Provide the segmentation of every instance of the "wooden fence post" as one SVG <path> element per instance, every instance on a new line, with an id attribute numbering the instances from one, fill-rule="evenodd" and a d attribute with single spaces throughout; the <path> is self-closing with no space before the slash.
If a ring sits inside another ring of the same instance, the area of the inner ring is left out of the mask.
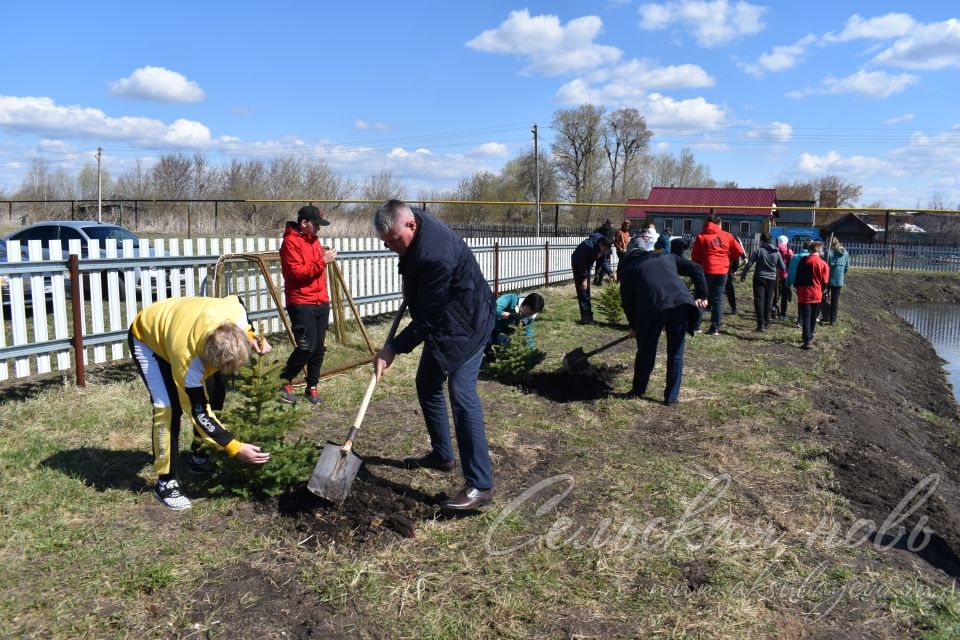
<path id="1" fill-rule="evenodd" d="M 891 274 L 894 272 L 896 248 L 896 246 L 891 246 L 890 263 L 890 270 Z"/>
<path id="2" fill-rule="evenodd" d="M 549 286 L 549 241 L 545 241 L 544 246 L 544 280 L 545 278 L 544 287 Z"/>
<path id="3" fill-rule="evenodd" d="M 494 247 L 494 256 L 495 260 L 494 269 L 494 292 L 495 298 L 499 296 L 500 260 L 500 246 L 499 242 L 495 242 Z"/>
<path id="4" fill-rule="evenodd" d="M 78 255 L 70 254 L 68 261 L 71 283 L 71 296 L 73 331 L 73 344 L 75 357 L 76 383 L 78 387 L 85 387 L 85 376 L 84 353 L 82 330 L 81 298 L 81 286 Z"/>

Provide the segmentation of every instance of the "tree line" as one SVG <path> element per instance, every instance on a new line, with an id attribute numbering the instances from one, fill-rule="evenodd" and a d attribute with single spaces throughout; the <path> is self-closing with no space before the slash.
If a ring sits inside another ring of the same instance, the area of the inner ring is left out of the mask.
<path id="1" fill-rule="evenodd" d="M 555 110 L 551 123 L 554 137 L 549 150 L 526 148 L 496 172 L 478 171 L 460 180 L 455 189 L 405 193 L 404 184 L 388 170 L 378 171 L 360 182 L 338 174 L 322 157 L 282 156 L 270 159 L 234 159 L 223 165 L 215 165 L 202 153 L 164 153 L 148 167 L 140 160 L 117 176 L 101 170 L 103 199 L 148 200 L 279 200 L 310 198 L 317 200 L 383 200 L 396 197 L 415 201 L 438 200 L 461 201 L 534 202 L 539 178 L 539 194 L 542 202 L 623 203 L 629 198 L 645 198 L 653 186 L 698 187 L 738 187 L 734 180 L 714 180 L 709 167 L 697 161 L 691 150 L 651 152 L 649 143 L 654 134 L 637 108 L 610 109 L 586 103 L 576 108 Z M 0 191 L 0 198 L 18 200 L 96 200 L 98 179 L 96 165 L 87 164 L 74 177 L 61 167 L 52 169 L 48 160 L 36 159 L 17 190 L 8 195 Z M 291 216 L 292 205 L 280 203 L 224 203 L 217 206 L 219 231 L 231 233 L 249 233 L 251 229 L 278 228 Z M 449 221 L 462 224 L 531 224 L 536 221 L 533 206 L 465 204 L 461 205 L 434 205 L 431 209 Z M 862 186 L 829 174 L 809 181 L 784 181 L 774 185 L 780 199 L 819 200 L 824 192 L 836 193 L 837 206 L 854 206 L 862 194 Z M 185 212 L 192 216 L 197 233 L 212 230 L 213 204 L 149 204 L 150 214 L 137 221 L 142 230 L 177 232 L 182 229 Z M 336 225 L 341 233 L 367 233 L 372 205 L 340 204 L 328 208 L 345 223 Z M 560 213 L 560 224 L 593 227 L 606 217 L 617 219 L 622 214 L 601 207 L 565 207 Z M 29 221 L 46 217 L 63 217 L 71 212 L 42 204 L 31 207 Z"/>

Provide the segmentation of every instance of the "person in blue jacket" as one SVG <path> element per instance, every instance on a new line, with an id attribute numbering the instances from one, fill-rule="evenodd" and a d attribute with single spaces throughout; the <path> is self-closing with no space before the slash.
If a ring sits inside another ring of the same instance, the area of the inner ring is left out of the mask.
<path id="1" fill-rule="evenodd" d="M 849 254 L 842 245 L 837 237 L 832 237 L 831 245 L 826 257 L 826 260 L 830 270 L 830 275 L 828 284 L 829 298 L 828 308 L 823 311 L 824 319 L 828 321 L 831 326 L 835 324 L 837 320 L 841 290 L 845 283 L 845 275 L 849 267 Z"/>
<path id="2" fill-rule="evenodd" d="M 539 293 L 530 293 L 521 301 L 519 293 L 508 293 L 496 298 L 495 322 L 489 345 L 503 345 L 510 341 L 510 335 L 516 331 L 518 325 L 523 327 L 528 348 L 535 348 L 534 332 L 533 323 L 544 307 L 544 299 Z"/>
<path id="3" fill-rule="evenodd" d="M 590 277 L 592 268 L 597 259 L 604 254 L 609 254 L 613 243 L 612 237 L 599 233 L 593 233 L 578 245 L 572 254 L 571 261 L 574 283 L 576 287 L 577 297 L 580 314 L 580 324 L 590 325 L 594 323 L 592 311 L 590 287 L 591 281 Z"/>
<path id="4" fill-rule="evenodd" d="M 399 272 L 402 277 L 404 297 L 413 320 L 374 356 L 374 371 L 378 380 L 398 354 L 409 353 L 420 344 L 424 344 L 416 377 L 417 394 L 431 442 L 431 451 L 422 456 L 404 460 L 406 468 L 431 468 L 448 472 L 455 466 L 443 385 L 447 383 L 465 486 L 456 496 L 441 503 L 443 509 L 460 511 L 476 509 L 492 501 L 493 475 L 484 423 L 483 411 L 477 391 L 477 379 L 487 342 L 493 330 L 495 306 L 493 294 L 472 251 L 463 240 L 439 220 L 398 200 L 389 200 L 378 207 L 373 219 L 375 231 L 384 245 L 399 255 Z"/>
<path id="5" fill-rule="evenodd" d="M 706 279 L 701 265 L 669 252 L 658 252 L 654 250 L 656 240 L 650 238 L 645 244 L 626 253 L 620 275 L 621 302 L 630 326 L 630 335 L 636 339 L 637 346 L 631 395 L 639 397 L 645 393 L 654 366 L 660 334 L 665 331 L 667 335 L 667 366 L 664 402 L 668 406 L 678 403 L 682 375 L 685 334 L 693 335 L 699 311 L 706 308 L 708 295 Z M 680 274 L 692 278 L 695 288 L 695 297 L 691 295 Z"/>

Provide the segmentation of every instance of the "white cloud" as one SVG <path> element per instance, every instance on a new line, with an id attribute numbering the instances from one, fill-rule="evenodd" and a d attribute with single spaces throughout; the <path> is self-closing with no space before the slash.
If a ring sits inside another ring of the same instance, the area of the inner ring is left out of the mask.
<path id="1" fill-rule="evenodd" d="M 52 99 L 44 97 L 20 97 L 0 95 L 0 128 L 18 132 L 29 132 L 76 138 L 94 138 L 126 141 L 132 144 L 147 146 L 156 145 L 180 145 L 205 146 L 211 143 L 210 130 L 201 123 L 180 118 L 169 125 L 157 119 L 133 116 L 109 117 L 100 109 L 57 105 Z"/>
<path id="2" fill-rule="evenodd" d="M 645 60 L 632 60 L 609 69 L 596 71 L 584 77 L 575 79 L 561 86 L 556 95 L 556 101 L 565 104 L 581 104 L 587 102 L 612 106 L 637 106 L 649 102 L 649 91 L 656 89 L 686 89 L 712 87 L 716 82 L 703 68 L 692 64 L 657 67 Z"/>
<path id="3" fill-rule="evenodd" d="M 120 79 L 111 85 L 110 94 L 134 99 L 176 103 L 199 102 L 205 98 L 205 92 L 196 82 L 188 80 L 183 74 L 162 67 L 147 66 L 136 69 L 129 77 Z"/>
<path id="4" fill-rule="evenodd" d="M 817 36 L 809 34 L 792 45 L 775 46 L 770 52 L 762 54 L 755 63 L 738 63 L 739 67 L 752 76 L 759 78 L 767 73 L 782 71 L 793 67 L 802 62 L 809 46 L 817 42 Z"/>
<path id="5" fill-rule="evenodd" d="M 789 141 L 792 137 L 793 129 L 791 125 L 781 122 L 774 122 L 766 126 L 758 126 L 743 134 L 748 138 L 760 140 L 768 140 L 777 143 L 784 143 Z"/>
<path id="6" fill-rule="evenodd" d="M 12 161 L 4 164 L 3 167 L 6 169 L 20 169 L 25 166 L 22 162 Z"/>
<path id="7" fill-rule="evenodd" d="M 859 99 L 882 99 L 903 91 L 910 86 L 919 82 L 919 77 L 909 74 L 902 74 L 896 75 L 881 71 L 869 72 L 861 70 L 845 78 L 826 77 L 821 87 L 807 88 L 802 90 L 787 92 L 787 96 L 793 98 L 801 98 L 808 95 L 817 94 L 829 94 L 833 95 L 851 93 L 856 94 Z"/>
<path id="8" fill-rule="evenodd" d="M 932 136 L 919 132 L 912 135 L 907 145 L 890 152 L 889 157 L 909 172 L 917 174 L 928 174 L 935 171 L 955 175 L 960 169 L 960 130 L 956 129 Z"/>
<path id="9" fill-rule="evenodd" d="M 884 159 L 859 155 L 851 156 L 842 156 L 833 150 L 824 155 L 818 155 L 807 153 L 802 153 L 797 160 L 793 168 L 795 172 L 809 176 L 818 176 L 826 174 L 834 174 L 843 176 L 849 179 L 855 179 L 872 180 L 878 176 L 903 176 L 908 174 L 902 167 L 895 163 Z"/>
<path id="10" fill-rule="evenodd" d="M 932 70 L 950 67 L 960 67 L 960 21 L 952 18 L 943 22 L 924 25 L 915 28 L 876 56 L 872 62 L 900 68 L 923 70 Z"/>
<path id="11" fill-rule="evenodd" d="M 595 44 L 594 39 L 602 32 L 603 24 L 597 16 L 586 16 L 574 19 L 562 25 L 558 17 L 553 15 L 531 16 L 527 9 L 518 11 L 512 11 L 507 19 L 496 28 L 486 30 L 465 44 L 469 47 L 479 51 L 501 54 L 511 54 L 525 58 L 528 64 L 524 71 L 552 75 L 580 72 L 616 62 L 623 55 L 619 48 Z"/>
<path id="12" fill-rule="evenodd" d="M 45 154 L 50 154 L 71 155 L 77 153 L 77 147 L 70 143 L 60 140 L 42 139 L 37 145 L 36 147 L 39 152 Z"/>
<path id="13" fill-rule="evenodd" d="M 824 40 L 831 42 L 843 42 L 860 39 L 875 39 L 879 40 L 896 38 L 905 35 L 916 27 L 916 22 L 909 14 L 901 13 L 890 13 L 883 16 L 865 19 L 857 14 L 852 15 L 845 24 L 843 31 L 839 34 L 828 33 L 824 35 Z"/>
<path id="14" fill-rule="evenodd" d="M 478 145 L 471 150 L 470 155 L 476 156 L 497 157 L 505 157 L 509 154 L 509 150 L 505 144 L 496 142 L 489 142 Z"/>
<path id="15" fill-rule="evenodd" d="M 644 115 L 649 125 L 666 125 L 703 128 L 714 128 L 721 125 L 727 118 L 726 111 L 721 107 L 707 101 L 702 97 L 679 100 L 657 93 L 649 93 L 633 87 L 626 87 L 612 83 L 598 88 L 591 87 L 584 79 L 576 79 L 562 86 L 554 97 L 558 103 L 576 105 L 586 103 L 601 104 L 609 106 L 628 106 L 636 108 Z"/>
<path id="16" fill-rule="evenodd" d="M 368 122 L 362 119 L 358 118 L 354 122 L 354 128 L 360 130 L 365 130 L 372 129 L 384 131 L 389 130 L 389 124 L 378 122 Z"/>
<path id="17" fill-rule="evenodd" d="M 911 113 L 907 113 L 885 120 L 883 123 L 887 125 L 891 125 L 896 124 L 903 122 L 907 122 L 915 120 L 915 114 Z"/>
<path id="18" fill-rule="evenodd" d="M 639 11 L 641 18 L 640 27 L 649 30 L 662 30 L 674 23 L 682 24 L 692 28 L 695 39 L 703 46 L 713 47 L 728 43 L 742 36 L 759 33 L 765 26 L 761 19 L 767 8 L 743 1 L 733 2 L 726 0 L 672 0 L 661 4 L 652 3 L 640 5 Z"/>

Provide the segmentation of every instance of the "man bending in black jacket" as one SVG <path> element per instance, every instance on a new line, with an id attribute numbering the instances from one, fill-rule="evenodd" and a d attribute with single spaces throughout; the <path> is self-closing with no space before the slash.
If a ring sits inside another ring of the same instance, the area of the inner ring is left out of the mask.
<path id="1" fill-rule="evenodd" d="M 632 395 L 640 396 L 645 393 L 654 366 L 660 334 L 665 331 L 667 335 L 667 367 L 664 403 L 669 406 L 678 401 L 682 375 L 685 333 L 693 334 L 700 310 L 707 307 L 707 285 L 702 266 L 672 253 L 656 253 L 651 245 L 630 250 L 624 255 L 620 275 L 622 304 L 630 326 L 630 333 L 637 341 Z M 694 281 L 696 300 L 681 279 L 680 274 L 691 277 Z"/>

